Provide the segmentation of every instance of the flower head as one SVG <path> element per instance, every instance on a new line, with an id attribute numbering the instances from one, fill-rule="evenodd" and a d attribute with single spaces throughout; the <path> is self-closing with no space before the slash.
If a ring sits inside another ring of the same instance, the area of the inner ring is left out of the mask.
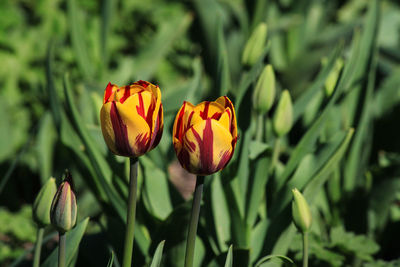
<path id="1" fill-rule="evenodd" d="M 233 154 L 237 140 L 237 127 L 235 111 L 231 101 L 225 95 L 212 102 L 205 101 L 195 106 L 188 102 L 184 102 L 175 119 L 173 130 L 173 143 L 178 158 L 182 166 L 190 172 L 199 175 L 208 175 L 216 172 L 222 169 L 228 164 Z"/>
<path id="2" fill-rule="evenodd" d="M 33 204 L 33 210 L 32 208 L 33 217 L 34 221 L 41 227 L 43 227 L 50 224 L 50 210 L 52 202 L 52 201 L 57 190 L 57 187 L 55 182 L 55 178 L 50 178 L 42 187 Z"/>
<path id="3" fill-rule="evenodd" d="M 136 157 L 140 156 L 154 148 L 159 142 L 161 138 L 163 129 L 163 112 L 161 100 L 161 93 L 159 87 L 145 81 L 140 80 L 130 85 L 119 87 L 110 83 L 106 87 L 104 96 L 103 105 L 101 109 L 100 116 L 102 132 L 106 143 L 109 148 L 114 154 L 129 157 Z"/>
<path id="4" fill-rule="evenodd" d="M 66 232 L 73 228 L 76 223 L 77 211 L 77 207 L 75 194 L 73 188 L 72 182 L 72 178 L 68 170 L 66 173 L 66 177 L 58 188 L 51 205 L 50 214 L 50 219 L 53 226 L 60 232 Z"/>

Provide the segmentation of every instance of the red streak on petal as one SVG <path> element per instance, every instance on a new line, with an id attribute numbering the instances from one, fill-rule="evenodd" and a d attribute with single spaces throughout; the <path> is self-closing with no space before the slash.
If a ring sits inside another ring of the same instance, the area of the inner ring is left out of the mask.
<path id="1" fill-rule="evenodd" d="M 144 105 L 143 98 L 141 92 L 138 93 L 139 101 L 139 106 L 136 106 L 137 112 L 140 116 L 146 120 Z"/>
<path id="2" fill-rule="evenodd" d="M 218 112 L 214 113 L 211 117 L 211 119 L 219 120 L 222 114 L 223 113 Z"/>
<path id="3" fill-rule="evenodd" d="M 187 122 L 185 129 L 184 130 L 184 134 L 190 126 L 191 121 L 194 114 L 194 111 L 192 111 L 189 116 Z"/>
<path id="4" fill-rule="evenodd" d="M 233 154 L 233 153 L 228 152 L 230 151 L 225 151 L 220 158 L 220 161 L 217 166 L 216 170 L 220 170 L 224 168 L 225 168 L 226 164 L 227 165 L 231 158 Z"/>
<path id="5" fill-rule="evenodd" d="M 135 140 L 135 144 L 137 149 L 136 153 L 137 151 L 138 156 L 143 154 L 148 151 L 148 146 L 149 142 L 148 133 L 142 134 L 144 133 L 142 133 L 138 135 Z"/>
<path id="6" fill-rule="evenodd" d="M 202 119 L 206 120 L 208 118 L 208 114 L 209 106 L 210 102 L 206 102 L 205 104 L 204 111 L 200 111 L 200 115 Z"/>
<path id="7" fill-rule="evenodd" d="M 111 106 L 110 115 L 113 129 L 115 138 L 115 143 L 116 149 L 119 154 L 123 156 L 132 156 L 132 150 L 129 144 L 128 134 L 127 130 L 127 126 L 124 124 L 116 106 L 116 103 L 113 101 Z"/>
<path id="8" fill-rule="evenodd" d="M 195 128 L 191 128 L 195 138 L 199 146 L 200 158 L 200 162 L 201 168 L 200 172 L 203 174 L 211 174 L 215 172 L 215 166 L 213 166 L 213 134 L 211 124 L 211 120 L 209 117 L 207 120 L 206 118 L 206 123 L 205 127 L 203 131 L 203 139 L 201 139 L 200 135 L 193 129 Z"/>
<path id="9" fill-rule="evenodd" d="M 154 123 L 154 129 L 151 129 L 151 135 L 152 133 L 151 140 L 149 145 L 149 149 L 151 149 L 158 145 L 159 142 L 161 138 L 162 133 L 162 129 L 163 125 L 161 125 L 162 107 L 162 105 L 160 105 L 159 113 L 158 114 Z M 153 111 L 150 113 L 153 113 L 154 109 Z M 160 131 L 161 129 L 161 133 Z M 149 115 L 148 116 L 149 118 Z"/>
<path id="10" fill-rule="evenodd" d="M 130 86 L 125 86 L 125 89 L 123 97 L 119 100 L 121 102 L 119 103 L 124 103 L 126 99 L 130 96 Z"/>
<path id="11" fill-rule="evenodd" d="M 110 101 L 109 100 L 109 99 L 112 94 L 112 90 L 113 86 L 111 83 L 112 82 L 109 82 L 105 90 L 105 93 L 103 103 L 104 104 Z"/>
<path id="12" fill-rule="evenodd" d="M 137 84 L 145 88 L 147 88 L 149 84 L 147 81 L 140 80 L 134 83 Z"/>
<path id="13" fill-rule="evenodd" d="M 186 103 L 187 102 L 184 102 L 182 107 L 179 113 L 177 120 L 177 126 L 175 136 L 178 140 L 182 141 L 182 122 L 185 109 Z"/>
<path id="14" fill-rule="evenodd" d="M 188 151 L 184 148 L 183 147 L 179 153 L 176 151 L 177 152 L 177 156 L 180 163 L 186 170 L 190 171 L 190 156 Z"/>

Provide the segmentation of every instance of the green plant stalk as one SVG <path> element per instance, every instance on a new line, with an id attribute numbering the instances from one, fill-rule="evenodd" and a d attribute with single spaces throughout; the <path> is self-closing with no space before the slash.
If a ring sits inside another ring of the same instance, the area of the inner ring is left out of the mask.
<path id="1" fill-rule="evenodd" d="M 259 113 L 257 116 L 257 122 L 256 135 L 256 139 L 257 141 L 262 142 L 263 134 L 264 124 L 263 126 L 264 121 L 264 117 L 263 114 Z"/>
<path id="2" fill-rule="evenodd" d="M 137 177 L 138 159 L 131 156 L 130 161 L 130 174 L 129 191 L 128 204 L 127 223 L 124 248 L 123 261 L 122 267 L 131 267 L 134 238 L 134 229 L 135 223 L 136 207 L 137 185 Z"/>
<path id="3" fill-rule="evenodd" d="M 279 157 L 280 151 L 280 146 L 281 138 L 279 137 L 277 137 L 275 141 L 274 147 L 273 150 L 271 164 L 269 169 L 269 173 L 272 174 L 277 163 Z"/>
<path id="4" fill-rule="evenodd" d="M 58 263 L 58 267 L 65 267 L 65 261 L 66 255 L 65 257 L 66 251 L 66 233 L 63 233 L 59 232 L 59 244 Z"/>
<path id="5" fill-rule="evenodd" d="M 199 217 L 202 194 L 204 182 L 204 176 L 197 176 L 195 189 L 193 199 L 191 215 L 186 246 L 185 263 L 184 267 L 192 267 L 193 265 L 194 256 L 195 242 L 198 223 Z"/>
<path id="6" fill-rule="evenodd" d="M 303 240 L 303 267 L 308 267 L 308 232 L 306 232 L 302 234 Z"/>
<path id="7" fill-rule="evenodd" d="M 44 229 L 44 227 L 39 227 L 37 233 L 37 237 L 35 247 L 34 257 L 33 262 L 33 267 L 39 267 L 40 263 L 41 247 L 43 239 Z"/>

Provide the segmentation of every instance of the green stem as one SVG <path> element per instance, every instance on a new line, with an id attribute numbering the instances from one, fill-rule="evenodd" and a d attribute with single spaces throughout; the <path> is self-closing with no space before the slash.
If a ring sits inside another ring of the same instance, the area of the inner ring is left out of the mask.
<path id="1" fill-rule="evenodd" d="M 59 236 L 59 246 L 58 263 L 58 267 L 65 267 L 66 243 L 66 233 L 61 233 L 60 231 Z"/>
<path id="2" fill-rule="evenodd" d="M 308 234 L 307 232 L 302 234 L 303 238 L 303 267 L 308 267 Z"/>
<path id="3" fill-rule="evenodd" d="M 33 267 L 39 267 L 40 263 L 41 248 L 43 237 L 44 231 L 44 227 L 39 227 L 37 233 L 37 237 L 35 247 L 34 258 L 33 263 Z"/>
<path id="4" fill-rule="evenodd" d="M 138 159 L 131 157 L 130 160 L 130 177 L 129 190 L 128 205 L 127 222 L 127 226 L 125 236 L 124 252 L 123 257 L 123 262 L 122 267 L 131 267 L 132 257 L 133 252 L 134 234 L 135 219 L 136 211 L 136 207 L 137 185 L 137 177 Z"/>
<path id="5" fill-rule="evenodd" d="M 274 173 L 273 172 L 279 157 L 280 151 L 280 137 L 277 137 L 275 141 L 274 147 L 273 150 L 272 159 L 269 171 L 270 174 Z"/>
<path id="6" fill-rule="evenodd" d="M 261 142 L 263 138 L 264 121 L 264 117 L 263 114 L 258 114 L 257 117 L 257 121 L 256 136 L 256 140 Z"/>
<path id="7" fill-rule="evenodd" d="M 204 176 L 197 176 L 195 189 L 193 198 L 191 216 L 189 228 L 188 233 L 185 258 L 185 263 L 184 267 L 192 267 L 193 265 L 194 256 L 195 242 L 198 223 L 199 217 L 202 194 L 204 181 Z"/>

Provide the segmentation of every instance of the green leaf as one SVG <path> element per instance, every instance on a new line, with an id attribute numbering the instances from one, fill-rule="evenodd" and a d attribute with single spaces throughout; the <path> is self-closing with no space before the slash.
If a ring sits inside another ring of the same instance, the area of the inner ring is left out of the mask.
<path id="1" fill-rule="evenodd" d="M 268 168 L 270 160 L 265 156 L 258 159 L 254 164 L 254 175 L 250 178 L 248 192 L 246 196 L 247 201 L 246 204 L 246 213 L 245 217 L 248 225 L 252 227 L 257 217 L 258 208 L 265 194 L 265 187 L 267 183 L 269 175 L 268 174 Z"/>
<path id="2" fill-rule="evenodd" d="M 271 150 L 271 146 L 269 144 L 255 140 L 251 140 L 249 146 L 249 158 L 252 160 L 254 160 L 263 153 L 267 151 Z"/>
<path id="3" fill-rule="evenodd" d="M 169 185 L 168 179 L 165 173 L 161 170 L 156 167 L 147 157 L 143 156 L 144 157 L 140 157 L 140 162 L 143 168 L 143 186 L 142 191 L 144 203 L 152 215 L 162 220 L 166 219 L 172 210 L 172 203 L 170 198 Z"/>
<path id="4" fill-rule="evenodd" d="M 341 142 L 340 146 L 321 169 L 314 175 L 310 181 L 306 186 L 303 194 L 307 200 L 311 204 L 313 199 L 326 181 L 329 177 L 329 175 L 333 170 L 334 168 L 339 162 L 343 157 L 346 151 L 354 132 L 354 128 L 348 129 L 348 131 L 343 141 Z"/>
<path id="5" fill-rule="evenodd" d="M 231 239 L 230 232 L 230 224 L 229 207 L 223 188 L 221 181 L 221 177 L 219 173 L 216 173 L 212 179 L 210 188 L 211 194 L 211 205 L 214 222 L 216 235 L 218 242 L 219 247 L 222 251 L 226 250 L 227 246 L 227 242 Z"/>
<path id="6" fill-rule="evenodd" d="M 378 2 L 375 0 L 369 2 L 370 4 L 364 30 L 361 40 L 358 64 L 355 71 L 355 80 L 368 79 L 364 101 L 362 105 L 361 117 L 357 125 L 355 125 L 357 130 L 349 152 L 349 156 L 345 163 L 344 180 L 344 187 L 345 191 L 352 191 L 356 185 L 357 180 L 360 178 L 360 174 L 364 172 L 369 159 L 370 142 L 372 127 L 370 124 L 372 117 L 371 109 L 373 92 L 375 85 L 375 80 L 377 61 L 377 56 L 376 39 L 378 26 L 379 12 Z M 359 85 L 354 89 L 360 92 L 363 86 Z M 358 107 L 361 100 L 361 98 L 355 100 Z"/>
<path id="7" fill-rule="evenodd" d="M 340 58 L 343 49 L 343 45 L 344 44 L 340 43 L 333 52 L 330 56 L 327 62 L 323 68 L 319 73 L 312 85 L 295 100 L 293 106 L 293 122 L 295 123 L 304 113 L 311 99 L 313 99 L 320 90 L 321 92 L 324 87 L 325 82 L 332 70 L 338 58 Z"/>
<path id="8" fill-rule="evenodd" d="M 76 254 L 78 253 L 79 245 L 84 234 L 88 223 L 89 222 L 89 218 L 88 217 L 83 220 L 74 228 L 66 234 L 66 266 L 72 266 L 71 264 Z M 44 267 L 52 267 L 57 266 L 58 262 L 58 247 L 57 247 L 44 262 L 41 266 Z"/>
<path id="9" fill-rule="evenodd" d="M 87 46 L 86 47 L 85 41 L 87 36 L 84 30 L 86 25 L 83 21 L 82 17 L 80 13 L 81 11 L 77 5 L 76 0 L 68 0 L 67 3 L 68 20 L 68 24 L 70 27 L 70 35 L 75 55 L 75 59 L 77 60 L 80 70 L 86 78 L 88 80 L 93 80 L 93 75 L 94 71 L 93 66 L 90 59 Z"/>
<path id="10" fill-rule="evenodd" d="M 112 267 L 114 262 L 114 260 L 115 254 L 112 250 L 110 256 L 108 263 L 107 262 L 107 267 Z"/>
<path id="11" fill-rule="evenodd" d="M 41 176 L 41 182 L 44 183 L 50 177 L 52 173 L 53 157 L 53 151 L 57 136 L 51 114 L 47 111 L 43 116 L 40 122 L 40 126 L 39 131 L 37 137 L 37 155 L 39 163 L 39 168 Z"/>
<path id="12" fill-rule="evenodd" d="M 165 242 L 165 240 L 164 240 L 162 241 L 161 241 L 157 247 L 157 248 L 154 254 L 152 262 L 150 266 L 151 267 L 160 267 L 161 265 L 162 255 Z"/>
<path id="13" fill-rule="evenodd" d="M 223 25 L 223 24 L 220 18 L 218 25 L 218 34 L 217 38 L 218 44 L 218 61 L 217 65 L 218 72 L 217 76 L 219 80 L 219 83 L 218 81 L 220 95 L 226 95 L 229 90 L 231 90 L 231 75 L 230 71 L 228 53 L 225 41 Z"/>
<path id="14" fill-rule="evenodd" d="M 289 258 L 283 255 L 269 255 L 260 259 L 255 265 L 255 267 L 259 267 L 263 266 L 263 264 L 270 260 L 275 258 L 280 260 L 284 263 L 291 265 L 289 266 L 294 266 L 294 262 Z"/>
<path id="15" fill-rule="evenodd" d="M 233 265 L 232 247 L 232 245 L 230 245 L 228 251 L 225 263 L 225 265 L 223 266 L 228 267 L 232 267 Z"/>
<path id="16" fill-rule="evenodd" d="M 175 16 L 171 16 L 169 21 L 166 21 L 160 25 L 160 28 L 148 45 L 147 44 L 141 52 L 140 50 L 135 62 L 135 64 L 131 66 L 133 74 L 136 80 L 140 79 L 147 80 L 152 77 L 164 57 L 172 46 L 175 40 L 184 34 L 190 25 L 193 19 L 192 15 L 189 13 L 185 13 L 177 9 L 178 14 L 172 14 Z"/>

